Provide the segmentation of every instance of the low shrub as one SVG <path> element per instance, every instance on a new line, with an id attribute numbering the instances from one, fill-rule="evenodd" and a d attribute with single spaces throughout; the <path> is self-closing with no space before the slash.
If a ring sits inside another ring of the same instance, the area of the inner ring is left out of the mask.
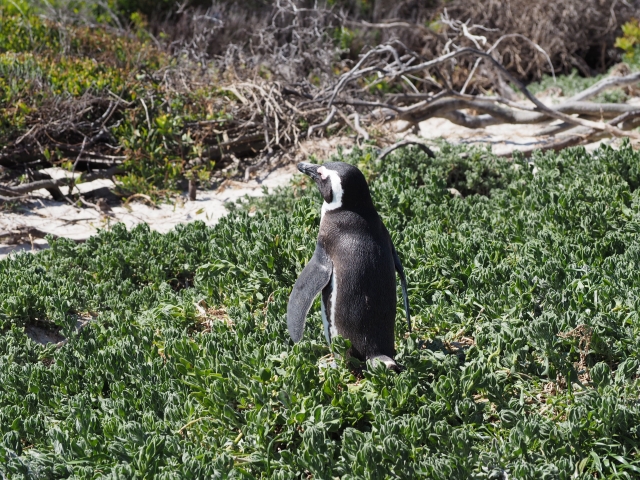
<path id="1" fill-rule="evenodd" d="M 210 229 L 200 222 L 182 225 L 164 236 L 141 225 L 129 231 L 120 224 L 78 245 L 66 240 L 51 240 L 51 250 L 0 261 L 0 473 L 9 478 L 97 478 L 102 476 L 174 478 L 298 478 L 302 476 L 356 478 L 511 478 L 636 477 L 640 470 L 639 342 L 640 250 L 636 241 L 640 225 L 640 156 L 627 144 L 617 151 L 603 145 L 591 155 L 581 148 L 534 156 L 534 162 L 499 160 L 486 151 L 444 146 L 434 159 L 409 148 L 376 164 L 374 152 L 356 150 L 342 159 L 358 165 L 368 177 L 376 205 L 390 232 L 407 271 L 415 331 L 407 336 L 400 303 L 397 315 L 397 359 L 407 368 L 399 375 L 374 366 L 357 378 L 341 361 L 336 368 L 320 369 L 331 349 L 325 344 L 317 302 L 311 310 L 304 341 L 293 346 L 286 330 L 286 301 L 297 276 L 312 254 L 319 224 L 320 198 L 314 185 L 302 177 L 292 186 L 251 204 L 253 213 L 241 207 Z M 58 331 L 69 340 L 59 348 L 36 343 L 26 334 L 36 327 Z M 333 347 L 339 352 L 348 347 L 340 338 Z M 78 321 L 88 325 L 76 333 Z"/>

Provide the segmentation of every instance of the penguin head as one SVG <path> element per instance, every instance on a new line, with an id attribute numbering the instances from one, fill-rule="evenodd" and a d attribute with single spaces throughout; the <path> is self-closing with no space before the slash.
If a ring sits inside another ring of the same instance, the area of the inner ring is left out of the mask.
<path id="1" fill-rule="evenodd" d="M 323 211 L 333 210 L 341 208 L 346 209 L 373 208 L 370 192 L 364 176 L 357 167 L 343 162 L 330 162 L 320 165 L 302 162 L 297 165 L 299 171 L 309 176 L 315 181 L 324 200 Z"/>

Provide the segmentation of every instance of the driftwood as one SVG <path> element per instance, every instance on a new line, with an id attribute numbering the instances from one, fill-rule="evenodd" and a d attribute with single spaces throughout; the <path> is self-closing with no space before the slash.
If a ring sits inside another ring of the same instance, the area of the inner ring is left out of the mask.
<path id="1" fill-rule="evenodd" d="M 110 168 L 102 170 L 96 170 L 89 172 L 85 172 L 68 177 L 55 179 L 51 178 L 47 178 L 27 183 L 14 186 L 4 185 L 0 185 L 0 203 L 5 202 L 10 202 L 23 201 L 28 199 L 31 192 L 41 189 L 47 190 L 55 200 L 62 201 L 67 199 L 60 189 L 61 186 L 69 186 L 72 188 L 75 184 L 93 181 L 98 179 L 111 178 L 118 174 L 123 172 L 122 166 L 117 165 Z M 40 172 L 38 176 L 49 176 Z"/>
<path id="2" fill-rule="evenodd" d="M 34 191 L 40 189 L 47 189 L 58 188 L 62 185 L 70 184 L 72 180 L 71 178 L 57 179 L 41 180 L 13 187 L 6 187 L 2 190 L 7 190 L 16 194 L 16 196 Z"/>
<path id="3" fill-rule="evenodd" d="M 41 189 L 46 189 L 54 199 L 60 201 L 65 199 L 59 187 L 63 185 L 71 183 L 71 179 L 47 179 L 45 180 L 40 180 L 29 183 L 11 187 L 12 186 L 1 186 L 0 191 L 3 195 L 0 200 L 4 202 L 9 201 L 17 201 L 26 198 L 28 193 Z"/>
<path id="4" fill-rule="evenodd" d="M 599 82 L 579 93 L 567 100 L 569 102 L 576 102 L 586 100 L 593 97 L 606 90 L 618 87 L 633 85 L 640 82 L 640 72 L 636 72 L 625 76 L 605 78 Z"/>
<path id="5" fill-rule="evenodd" d="M 524 157 L 529 157 L 537 150 L 545 151 L 549 150 L 558 151 L 568 147 L 580 145 L 588 141 L 594 141 L 607 137 L 606 131 L 592 128 L 581 127 L 572 135 L 530 148 L 518 150 Z M 611 120 L 608 124 L 619 124 L 622 130 L 629 130 L 640 125 L 640 110 L 636 109 L 625 113 Z M 498 156 L 513 156 L 510 152 Z"/>

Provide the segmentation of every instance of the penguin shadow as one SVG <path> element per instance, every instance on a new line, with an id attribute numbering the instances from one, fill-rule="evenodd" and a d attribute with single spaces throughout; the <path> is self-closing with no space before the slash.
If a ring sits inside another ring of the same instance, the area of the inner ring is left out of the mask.
<path id="1" fill-rule="evenodd" d="M 416 345 L 417 349 L 423 350 L 425 349 L 434 352 L 440 352 L 446 355 L 453 355 L 457 356 L 460 363 L 464 363 L 466 360 L 466 353 L 475 343 L 474 338 L 464 336 L 455 341 L 448 341 L 437 337 L 429 339 L 416 339 Z"/>
<path id="2" fill-rule="evenodd" d="M 345 357 L 335 353 L 331 353 L 320 358 L 318 362 L 318 365 L 321 375 L 330 370 L 342 367 L 346 369 L 355 379 L 357 383 L 365 378 L 365 371 L 371 371 L 373 366 L 375 370 L 376 365 L 371 364 L 370 362 L 364 362 L 353 356 Z M 382 364 L 383 368 L 387 368 L 386 367 Z"/>
<path id="3" fill-rule="evenodd" d="M 383 361 L 375 358 L 363 360 L 354 355 L 349 340 L 339 336 L 333 340 L 330 352 L 318 358 L 317 363 L 321 374 L 330 369 L 345 368 L 354 376 L 357 381 L 365 379 L 365 372 L 372 374 L 379 369 L 390 371 L 399 374 L 412 369 L 412 362 L 407 359 L 407 364 L 397 361 L 393 368 L 388 368 Z M 464 336 L 452 341 L 437 337 L 433 338 L 414 338 L 416 350 L 427 350 L 457 357 L 460 364 L 465 364 L 467 351 L 475 344 L 474 338 Z"/>

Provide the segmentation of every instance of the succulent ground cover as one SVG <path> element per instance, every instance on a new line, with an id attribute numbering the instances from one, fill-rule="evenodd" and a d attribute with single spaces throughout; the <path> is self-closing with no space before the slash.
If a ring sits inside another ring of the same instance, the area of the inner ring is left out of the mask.
<path id="1" fill-rule="evenodd" d="M 638 299 L 640 292 L 640 156 L 626 144 L 618 152 L 604 146 L 590 155 L 580 148 L 534 156 L 534 163 L 498 159 L 487 152 L 444 145 L 433 160 L 418 150 L 399 150 L 377 165 L 374 152 L 357 150 L 342 159 L 357 164 L 369 178 L 375 203 L 394 239 L 407 272 L 415 333 L 407 336 L 400 303 L 397 316 L 397 360 L 407 368 L 399 375 L 374 366 L 360 374 L 340 359 L 336 368 L 322 368 L 331 352 L 323 337 L 318 303 L 311 309 L 305 340 L 294 346 L 287 335 L 285 315 L 288 295 L 299 272 L 312 255 L 319 222 L 320 196 L 304 177 L 278 193 L 236 210 L 212 229 L 196 221 L 162 236 L 141 225 L 130 231 L 119 225 L 78 245 L 63 239 L 53 241 L 51 250 L 0 261 L 0 478 L 420 478 L 636 478 L 640 472 L 640 324 Z M 58 330 L 68 341 L 45 346 L 31 341 L 24 331 L 35 326 Z M 339 337 L 333 347 L 338 354 L 348 347 Z"/>

